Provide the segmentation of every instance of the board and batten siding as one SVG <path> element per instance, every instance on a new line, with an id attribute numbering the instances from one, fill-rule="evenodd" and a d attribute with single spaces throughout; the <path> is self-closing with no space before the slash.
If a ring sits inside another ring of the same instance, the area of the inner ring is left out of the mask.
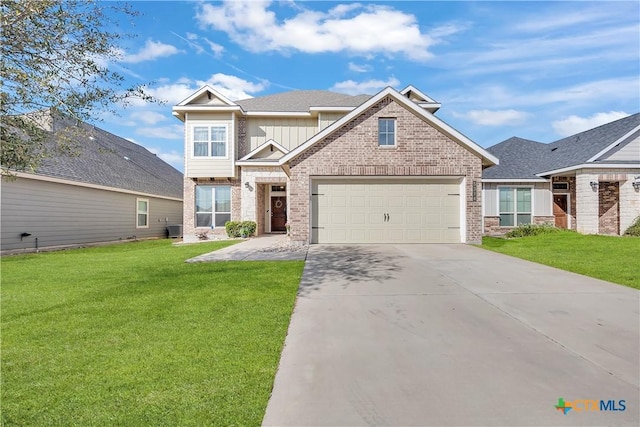
<path id="1" fill-rule="evenodd" d="M 318 131 L 318 120 L 315 118 L 270 118 L 260 117 L 247 119 L 247 137 L 250 143 L 249 151 L 252 151 L 269 140 L 272 139 L 290 151 L 294 149 L 315 135 Z"/>
<path id="2" fill-rule="evenodd" d="M 39 247 L 61 246 L 114 241 L 136 238 L 166 237 L 166 225 L 182 224 L 182 201 L 91 188 L 24 178 L 16 178 L 15 180 L 3 181 L 1 191 L 2 218 L 1 227 L 1 251 L 35 249 L 35 239 L 37 236 Z M 137 220 L 137 198 L 149 200 L 149 209 L 148 228 L 136 228 Z M 20 240 L 21 233 L 29 233 L 32 235 Z"/>
<path id="3" fill-rule="evenodd" d="M 324 129 L 338 120 L 343 117 L 346 113 L 336 113 L 328 112 L 330 113 L 320 112 L 318 118 L 318 132 Z"/>
<path id="4" fill-rule="evenodd" d="M 236 121 L 232 112 L 218 113 L 210 112 L 208 113 L 187 113 L 185 121 L 185 176 L 192 178 L 217 177 L 227 177 L 232 178 L 236 176 L 236 169 L 235 165 L 236 155 Z M 227 155 L 223 158 L 202 158 L 193 156 L 193 126 L 213 126 L 215 125 L 226 125 L 228 134 L 227 137 Z"/>
<path id="5" fill-rule="evenodd" d="M 640 133 L 638 133 L 630 142 L 623 146 L 614 148 L 606 157 L 603 157 L 602 160 L 611 161 L 633 161 L 640 162 Z"/>
<path id="6" fill-rule="evenodd" d="M 485 182 L 483 184 L 484 216 L 499 216 L 498 206 L 499 194 L 498 187 L 533 187 L 533 202 L 534 216 L 552 216 L 553 214 L 551 203 L 552 199 L 550 188 L 550 184 L 546 182 L 534 183 L 511 183 L 507 182 L 503 183 Z"/>

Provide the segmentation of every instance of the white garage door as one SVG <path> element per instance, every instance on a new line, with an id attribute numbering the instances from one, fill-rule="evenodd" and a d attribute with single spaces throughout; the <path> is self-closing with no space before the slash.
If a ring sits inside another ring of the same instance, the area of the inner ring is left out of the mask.
<path id="1" fill-rule="evenodd" d="M 312 243 L 460 243 L 460 183 L 447 181 L 426 181 L 398 180 L 377 181 L 371 180 L 313 180 L 312 185 Z"/>

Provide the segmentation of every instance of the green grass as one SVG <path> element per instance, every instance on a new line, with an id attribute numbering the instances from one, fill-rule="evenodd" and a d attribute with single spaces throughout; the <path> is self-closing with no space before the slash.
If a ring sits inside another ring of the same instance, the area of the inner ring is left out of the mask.
<path id="1" fill-rule="evenodd" d="M 547 265 L 585 275 L 640 289 L 640 239 L 633 237 L 624 237 L 593 235 L 584 235 L 574 232 L 565 231 L 556 233 L 512 239 L 505 239 L 489 237 L 484 237 L 482 247 L 494 251 Z"/>
<path id="2" fill-rule="evenodd" d="M 41 254 L 2 258 L 2 421 L 4 425 L 147 426 L 260 425 L 268 401 L 303 267 L 303 262 L 233 262 L 186 264 L 185 259 L 226 246 L 227 242 L 172 246 L 168 239 Z"/>

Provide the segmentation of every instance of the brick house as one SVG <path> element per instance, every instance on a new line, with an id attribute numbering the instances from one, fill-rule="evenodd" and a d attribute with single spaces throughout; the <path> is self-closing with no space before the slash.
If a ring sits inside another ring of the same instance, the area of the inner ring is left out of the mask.
<path id="1" fill-rule="evenodd" d="M 501 233 L 519 224 L 534 223 L 547 223 L 589 234 L 621 235 L 640 215 L 640 113 L 638 113 L 548 144 L 514 137 L 488 148 L 491 153 L 500 159 L 500 164 L 483 170 L 484 229 L 486 233 Z"/>
<path id="2" fill-rule="evenodd" d="M 185 124 L 184 215 L 184 240 L 195 239 L 196 232 L 210 230 L 214 233 L 224 233 L 224 223 L 229 220 L 256 220 L 258 234 L 290 231 L 291 240 L 298 243 L 455 243 L 480 242 L 482 233 L 482 170 L 499 163 L 496 157 L 435 116 L 440 104 L 412 86 L 399 91 L 389 87 L 374 95 L 353 96 L 323 91 L 294 91 L 233 102 L 206 85 L 172 109 L 173 114 Z"/>

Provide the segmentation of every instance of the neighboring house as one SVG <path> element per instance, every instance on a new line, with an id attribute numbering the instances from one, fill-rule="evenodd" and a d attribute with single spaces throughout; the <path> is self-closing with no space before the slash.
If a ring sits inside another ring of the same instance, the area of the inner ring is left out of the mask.
<path id="1" fill-rule="evenodd" d="M 143 147 L 100 129 L 84 123 L 71 123 L 46 110 L 39 119 L 43 128 L 57 135 L 72 135 L 72 155 L 61 154 L 45 159 L 34 173 L 14 172 L 15 178 L 3 177 L 1 187 L 1 248 L 3 252 L 58 246 L 70 246 L 138 238 L 165 237 L 167 225 L 180 224 L 182 217 L 182 174 Z"/>
<path id="2" fill-rule="evenodd" d="M 500 159 L 500 164 L 487 169 L 483 173 L 484 227 L 486 233 L 500 233 L 520 224 L 547 223 L 589 234 L 623 234 L 640 214 L 640 113 L 638 113 L 575 135 L 547 144 L 514 137 L 489 148 L 488 151 Z"/>
<path id="3" fill-rule="evenodd" d="M 388 87 L 375 95 L 352 96 L 324 91 L 294 91 L 233 102 L 206 85 L 172 109 L 185 126 L 184 223 L 185 241 L 195 240 L 195 234 L 212 229 L 214 233 L 224 233 L 224 223 L 229 220 L 256 220 L 258 234 L 290 231 L 291 241 L 298 243 L 480 242 L 482 233 L 481 176 L 483 168 L 499 163 L 496 157 L 435 116 L 439 104 L 412 86 L 400 91 Z"/>

